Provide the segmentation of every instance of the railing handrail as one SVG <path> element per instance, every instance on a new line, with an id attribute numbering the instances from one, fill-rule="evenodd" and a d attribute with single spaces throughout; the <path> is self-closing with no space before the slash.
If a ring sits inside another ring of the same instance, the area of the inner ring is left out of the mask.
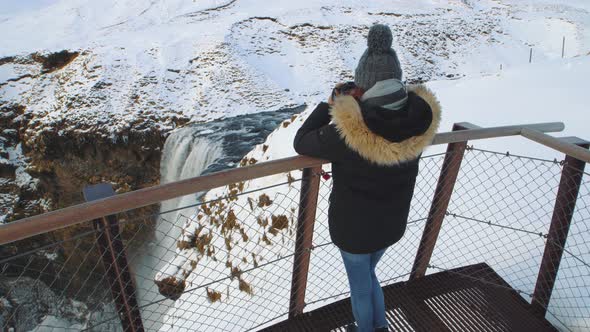
<path id="1" fill-rule="evenodd" d="M 127 211 L 198 192 L 205 191 L 218 187 L 280 173 L 321 165 L 328 161 L 305 156 L 296 156 L 234 169 L 227 170 L 138 190 L 95 201 L 80 204 L 12 222 L 0 226 L 0 245 L 2 245 L 102 217 Z M 451 132 L 440 133 L 436 135 L 431 145 L 437 145 L 481 139 L 513 136 L 522 134 L 531 136 L 531 133 L 558 132 L 564 130 L 564 124 L 560 122 L 532 124 L 473 129 Z M 546 135 L 543 140 L 534 140 L 559 151 L 570 151 L 573 144 Z M 590 163 L 590 152 L 575 151 L 577 158 Z"/>
<path id="2" fill-rule="evenodd" d="M 547 135 L 540 131 L 532 128 L 523 128 L 521 131 L 521 135 L 526 138 L 541 144 L 585 162 L 590 164 L 590 151 L 580 146 L 582 144 L 588 144 L 588 142 L 575 137 L 557 138 Z"/>

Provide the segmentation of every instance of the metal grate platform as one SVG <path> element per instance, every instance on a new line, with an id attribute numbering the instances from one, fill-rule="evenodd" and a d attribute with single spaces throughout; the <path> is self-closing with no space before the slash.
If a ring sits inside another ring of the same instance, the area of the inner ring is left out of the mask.
<path id="1" fill-rule="evenodd" d="M 483 263 L 432 274 L 414 281 L 396 283 L 383 287 L 390 330 L 397 331 L 506 331 L 558 331 L 548 321 L 533 314 L 531 306 L 492 269 L 486 263 Z M 262 331 L 345 331 L 345 326 L 353 322 L 349 299 L 344 299 L 269 327 Z"/>

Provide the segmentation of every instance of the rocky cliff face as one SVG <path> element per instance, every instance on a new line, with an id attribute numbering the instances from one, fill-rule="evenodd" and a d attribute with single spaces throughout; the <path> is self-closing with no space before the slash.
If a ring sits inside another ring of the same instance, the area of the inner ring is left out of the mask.
<path id="1" fill-rule="evenodd" d="M 21 278 L 9 278 L 0 280 L 0 324 L 7 330 L 29 331 L 40 325 L 53 326 L 55 330 L 60 328 L 87 329 L 91 331 L 121 331 L 120 324 L 116 319 L 101 324 L 99 328 L 92 328 L 93 325 L 97 325 L 104 321 L 116 316 L 113 306 L 103 305 L 92 306 L 60 296 L 43 284 L 27 277 Z"/>
<path id="2" fill-rule="evenodd" d="M 2 66 L 18 67 L 19 76 L 7 80 L 3 83 L 10 86 L 3 92 L 9 94 L 23 79 L 32 83 L 21 91 L 19 97 L 0 99 L 0 158 L 0 174 L 3 178 L 1 184 L 5 196 L 1 203 L 4 217 L 7 222 L 82 202 L 81 190 L 83 186 L 100 182 L 111 182 L 118 193 L 158 183 L 160 154 L 168 131 L 178 125 L 187 122 L 186 118 L 178 117 L 169 119 L 169 125 L 164 128 L 150 115 L 131 117 L 129 122 L 116 127 L 117 118 L 98 114 L 94 117 L 87 113 L 88 103 L 99 103 L 88 95 L 67 86 L 81 82 L 72 78 L 73 73 L 80 71 L 83 64 L 77 63 L 74 69 L 68 68 L 71 63 L 80 57 L 78 52 L 61 51 L 56 53 L 42 55 L 37 53 L 22 57 L 2 58 Z M 93 85 L 93 90 L 109 85 L 104 83 Z M 108 101 L 108 94 L 96 97 L 104 102 Z M 53 94 L 51 100 L 47 100 L 46 90 Z M 69 90 L 61 95 L 59 89 Z"/>
<path id="3" fill-rule="evenodd" d="M 84 202 L 81 191 L 85 185 L 105 182 L 112 184 L 117 193 L 124 192 L 158 184 L 160 177 L 160 158 L 166 135 L 170 129 L 187 121 L 181 118 L 172 120 L 173 125 L 161 129 L 151 117 L 136 117 L 130 125 L 122 126 L 115 131 L 107 131 L 108 127 L 91 121 L 76 123 L 67 114 L 59 119 L 47 120 L 52 116 L 45 112 L 38 112 L 39 104 L 32 103 L 27 106 L 0 99 L 0 209 L 3 222 L 9 222 Z M 85 301 L 91 295 L 96 299 L 102 294 L 91 294 L 80 290 L 86 285 L 101 282 L 99 258 L 93 234 L 82 237 L 75 241 L 67 240 L 93 230 L 92 223 L 88 222 L 0 247 L 0 257 L 8 258 L 57 242 L 57 245 L 2 263 L 3 275 L 37 278 L 65 295 Z M 75 52 L 64 51 L 54 54 L 43 55 L 35 54 L 22 58 L 2 59 L 4 65 L 19 65 L 37 68 L 36 74 L 21 79 L 45 80 L 47 75 L 59 76 L 79 55 Z M 136 222 L 121 224 L 125 239 L 140 233 L 149 235 L 153 219 L 144 217 L 157 211 L 158 206 L 151 206 L 126 213 L 123 219 L 140 219 Z M 78 112 L 78 106 L 70 105 L 67 110 L 74 114 Z M 87 251 L 95 254 L 86 255 Z"/>
<path id="4" fill-rule="evenodd" d="M 95 138 L 92 132 L 71 132 L 60 135 L 53 131 L 45 131 L 33 137 L 26 136 L 32 120 L 26 116 L 25 108 L 16 104 L 2 107 L 0 142 L 5 150 L 0 163 L 2 195 L 4 199 L 0 202 L 6 223 L 11 221 L 84 202 L 80 191 L 85 185 L 103 182 L 111 183 L 118 193 L 158 184 L 160 156 L 166 133 L 155 130 L 128 131 L 127 141 Z M 98 293 L 90 294 L 95 289 L 88 286 L 100 283 L 102 269 L 93 233 L 74 240 L 70 239 L 93 230 L 92 223 L 88 222 L 0 247 L 0 257 L 9 258 L 56 242 L 59 244 L 2 263 L 3 275 L 8 276 L 29 277 L 40 280 L 52 290 L 85 301 L 92 295 L 95 303 L 108 288 L 103 288 Z M 131 219 L 140 218 L 137 222 L 121 224 L 125 239 L 140 233 L 149 235 L 153 219 L 144 217 L 157 211 L 157 205 L 128 212 L 124 218 Z"/>

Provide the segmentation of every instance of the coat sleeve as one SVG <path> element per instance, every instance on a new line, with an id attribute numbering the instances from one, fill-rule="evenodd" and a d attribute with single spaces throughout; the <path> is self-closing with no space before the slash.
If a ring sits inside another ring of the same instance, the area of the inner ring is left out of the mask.
<path id="1" fill-rule="evenodd" d="M 345 144 L 334 126 L 330 124 L 329 105 L 326 103 L 320 103 L 310 115 L 296 134 L 294 141 L 294 148 L 296 152 L 300 154 L 328 160 L 332 162 L 342 160 L 346 152 Z"/>

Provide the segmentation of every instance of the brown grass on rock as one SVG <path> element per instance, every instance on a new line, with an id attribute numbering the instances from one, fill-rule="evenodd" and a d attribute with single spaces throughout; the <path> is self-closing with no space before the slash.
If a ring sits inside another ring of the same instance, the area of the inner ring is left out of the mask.
<path id="1" fill-rule="evenodd" d="M 257 268 L 258 266 L 258 262 L 256 258 L 256 254 L 255 253 L 251 253 L 254 267 Z"/>
<path id="2" fill-rule="evenodd" d="M 253 295 L 253 290 L 251 285 L 242 279 L 240 279 L 239 282 L 239 287 L 240 291 L 244 292 L 250 295 Z"/>
<path id="3" fill-rule="evenodd" d="M 212 257 L 214 255 L 215 251 L 215 247 L 211 245 L 209 247 L 208 245 L 207 251 L 207 255 L 208 257 Z"/>
<path id="4" fill-rule="evenodd" d="M 238 279 L 241 278 L 242 272 L 238 267 L 231 267 L 231 272 L 230 277 L 231 279 L 238 278 Z"/>
<path id="5" fill-rule="evenodd" d="M 248 158 L 246 157 L 244 157 L 240 162 L 239 166 L 242 167 L 246 166 L 248 163 Z"/>
<path id="6" fill-rule="evenodd" d="M 237 218 L 233 210 L 234 209 L 230 210 L 229 210 L 221 229 L 222 234 L 226 234 L 227 232 L 232 230 L 238 228 L 237 219 Z"/>
<path id="7" fill-rule="evenodd" d="M 295 182 L 295 178 L 292 176 L 290 172 L 288 173 L 287 174 L 287 179 L 289 186 L 294 182 Z"/>
<path id="8" fill-rule="evenodd" d="M 208 216 L 211 216 L 212 214 L 211 208 L 206 205 L 202 205 L 201 208 L 204 213 Z"/>
<path id="9" fill-rule="evenodd" d="M 239 230 L 242 237 L 243 242 L 247 242 L 249 240 L 249 236 L 246 233 L 243 228 L 240 228 Z"/>
<path id="10" fill-rule="evenodd" d="M 281 215 L 275 216 L 274 214 L 271 218 L 272 222 L 270 228 L 272 229 L 281 230 L 287 228 L 289 224 L 289 220 L 286 215 Z"/>
<path id="11" fill-rule="evenodd" d="M 268 220 L 269 219 L 261 216 L 258 216 L 257 218 L 257 222 L 261 227 L 265 227 L 269 224 Z"/>
<path id="12" fill-rule="evenodd" d="M 211 233 L 201 235 L 196 238 L 195 242 L 195 246 L 198 251 L 201 255 L 205 255 L 205 247 L 209 247 L 211 243 L 213 236 L 214 235 L 210 232 Z"/>
<path id="13" fill-rule="evenodd" d="M 272 243 L 265 233 L 264 235 L 263 233 L 262 241 L 263 241 L 268 245 L 272 245 Z"/>
<path id="14" fill-rule="evenodd" d="M 217 302 L 221 300 L 221 293 L 217 291 L 213 290 L 211 290 L 208 288 L 206 288 L 207 297 L 210 303 L 214 303 Z"/>
<path id="15" fill-rule="evenodd" d="M 164 296 L 169 299 L 176 300 L 180 297 L 186 288 L 186 284 L 184 280 L 179 280 L 172 276 L 159 280 L 155 280 L 155 282 L 158 287 L 160 293 Z"/>
<path id="16" fill-rule="evenodd" d="M 263 207 L 270 206 L 273 202 L 269 197 L 269 196 L 263 193 L 263 194 L 260 195 L 258 201 L 258 207 Z"/>

